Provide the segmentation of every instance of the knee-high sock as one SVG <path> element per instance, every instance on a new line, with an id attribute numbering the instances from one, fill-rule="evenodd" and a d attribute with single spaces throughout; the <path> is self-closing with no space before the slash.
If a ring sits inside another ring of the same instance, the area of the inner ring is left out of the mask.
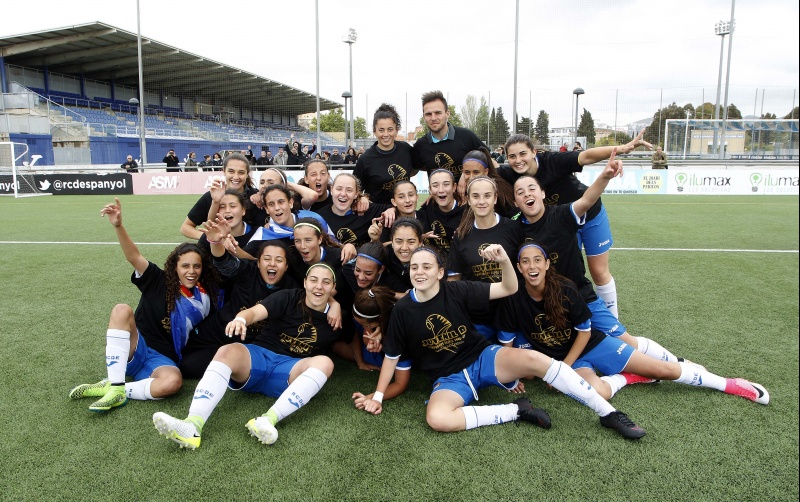
<path id="1" fill-rule="evenodd" d="M 209 365 L 198 384 L 195 391 L 188 415 L 189 418 L 196 417 L 200 419 L 200 423 L 198 426 L 198 432 L 207 420 L 226 392 L 232 371 L 231 367 L 220 361 L 212 361 Z M 196 419 L 191 421 L 197 425 Z"/>
<path id="2" fill-rule="evenodd" d="M 593 387 L 587 383 L 571 368 L 560 361 L 553 360 L 544 377 L 544 381 L 551 385 L 563 393 L 577 401 L 591 408 L 600 416 L 605 416 L 615 411 L 615 408 L 599 395 Z"/>
<path id="3" fill-rule="evenodd" d="M 290 415 L 301 407 L 308 403 L 311 398 L 318 393 L 327 381 L 327 377 L 324 372 L 316 368 L 309 368 L 296 378 L 279 397 L 266 414 L 274 424 Z"/>
<path id="4" fill-rule="evenodd" d="M 678 358 L 668 350 L 653 340 L 643 337 L 637 335 L 636 339 L 638 343 L 638 351 L 652 358 L 669 362 L 678 362 Z"/>
<path id="5" fill-rule="evenodd" d="M 136 400 L 158 400 L 162 398 L 154 398 L 151 393 L 151 385 L 155 378 L 147 378 L 134 382 L 129 382 L 125 384 L 126 393 L 128 398 Z"/>
<path id="6" fill-rule="evenodd" d="M 615 317 L 619 318 L 618 312 L 616 284 L 614 279 L 612 276 L 611 281 L 604 285 L 597 285 L 595 289 L 598 295 L 604 302 L 607 308 L 613 313 Z"/>
<path id="7" fill-rule="evenodd" d="M 679 362 L 682 371 L 680 377 L 673 381 L 688 385 L 712 388 L 724 392 L 726 388 L 726 379 L 690 364 Z"/>
<path id="8" fill-rule="evenodd" d="M 125 382 L 125 376 L 130 348 L 130 332 L 123 330 L 108 328 L 106 336 L 106 357 L 107 373 L 109 381 L 114 385 L 123 385 Z"/>
<path id="9" fill-rule="evenodd" d="M 518 415 L 518 405 L 512 404 L 484 406 L 465 406 L 461 408 L 466 420 L 466 429 L 469 430 L 482 426 L 500 424 L 516 420 Z"/>
<path id="10" fill-rule="evenodd" d="M 627 379 L 623 375 L 616 374 L 600 377 L 604 381 L 610 386 L 611 390 L 611 398 L 620 390 L 627 385 Z"/>

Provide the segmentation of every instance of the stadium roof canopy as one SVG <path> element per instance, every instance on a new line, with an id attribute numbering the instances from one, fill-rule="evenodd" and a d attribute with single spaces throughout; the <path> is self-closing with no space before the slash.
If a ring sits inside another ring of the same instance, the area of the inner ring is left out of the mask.
<path id="1" fill-rule="evenodd" d="M 145 90 L 159 90 L 176 95 L 191 95 L 210 98 L 221 98 L 235 105 L 294 115 L 316 111 L 316 95 L 292 87 L 246 71 L 173 47 L 142 36 L 143 80 Z M 137 34 L 100 22 L 85 24 L 5 37 L 0 37 L 0 54 L 8 64 L 41 69 L 45 67 L 52 72 L 74 75 L 83 73 L 84 77 L 138 88 Z M 320 110 L 328 110 L 341 107 L 340 103 L 320 98 Z"/>

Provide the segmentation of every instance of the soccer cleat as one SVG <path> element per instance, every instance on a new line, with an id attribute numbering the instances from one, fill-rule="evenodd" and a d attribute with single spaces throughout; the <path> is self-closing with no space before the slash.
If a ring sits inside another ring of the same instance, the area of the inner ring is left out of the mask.
<path id="1" fill-rule="evenodd" d="M 126 405 L 128 400 L 124 385 L 118 385 L 116 386 L 110 386 L 108 391 L 98 400 L 93 403 L 89 406 L 89 411 L 100 412 L 106 412 L 114 408 Z"/>
<path id="2" fill-rule="evenodd" d="M 699 364 L 693 362 L 687 359 L 679 357 L 678 362 L 687 364 L 694 367 L 699 370 L 706 371 L 708 370 L 703 366 Z"/>
<path id="3" fill-rule="evenodd" d="M 69 399 L 79 399 L 87 397 L 102 397 L 110 390 L 111 384 L 107 378 L 93 384 L 82 384 L 75 387 L 69 392 Z"/>
<path id="4" fill-rule="evenodd" d="M 759 384 L 739 378 L 733 379 L 726 379 L 726 387 L 724 391 L 726 394 L 730 394 L 740 396 L 760 404 L 767 405 L 769 402 L 769 394 L 765 388 Z"/>
<path id="5" fill-rule="evenodd" d="M 551 421 L 549 415 L 544 409 L 533 407 L 529 399 L 522 397 L 513 401 L 518 407 L 518 420 L 524 421 L 536 425 L 545 429 L 551 429 Z"/>
<path id="6" fill-rule="evenodd" d="M 620 375 L 624 377 L 626 381 L 626 385 L 637 384 L 643 384 L 656 383 L 661 381 L 656 379 L 641 376 L 636 374 L 625 372 L 621 372 Z"/>
<path id="7" fill-rule="evenodd" d="M 158 432 L 165 437 L 179 444 L 180 448 L 185 448 L 193 450 L 199 447 L 201 442 L 201 436 L 194 424 L 186 420 L 181 420 L 162 412 L 156 412 L 153 416 L 153 423 Z"/>
<path id="8" fill-rule="evenodd" d="M 602 425 L 607 428 L 615 429 L 619 434 L 628 439 L 638 439 L 642 437 L 646 434 L 646 431 L 630 420 L 626 414 L 620 411 L 615 411 L 599 419 Z"/>
<path id="9" fill-rule="evenodd" d="M 251 435 L 256 437 L 263 444 L 270 445 L 276 442 L 278 438 L 278 432 L 267 416 L 262 416 L 250 420 L 247 422 L 246 427 L 249 431 Z"/>

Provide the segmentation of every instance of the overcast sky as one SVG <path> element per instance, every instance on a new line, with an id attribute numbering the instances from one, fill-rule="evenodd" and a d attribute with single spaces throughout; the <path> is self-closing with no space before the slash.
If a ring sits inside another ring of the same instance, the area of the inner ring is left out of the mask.
<path id="1" fill-rule="evenodd" d="M 621 125 L 652 116 L 660 104 L 714 102 L 719 68 L 720 38 L 714 34 L 714 23 L 731 18 L 731 0 L 520 0 L 517 113 L 525 116 L 543 109 L 549 113 L 551 127 L 572 124 L 573 88 L 584 88 L 579 105 L 590 110 L 596 122 Z M 320 95 L 341 102 L 341 93 L 349 88 L 348 47 L 341 41 L 351 26 L 359 36 L 353 50 L 355 115 L 370 117 L 381 101 L 393 103 L 406 121 L 416 125 L 421 115 L 420 94 L 426 90 L 441 89 L 459 110 L 468 94 L 490 98 L 492 107 L 501 106 L 510 120 L 513 100 L 515 4 L 514 0 L 402 1 L 354 0 L 319 0 L 320 38 Z M 140 0 L 142 36 L 231 65 L 315 94 L 315 0 L 206 0 L 184 1 Z M 791 110 L 794 92 L 798 87 L 799 36 L 797 0 L 739 0 L 736 4 L 729 98 L 746 116 L 762 110 L 783 116 Z M 38 0 L 35 5 L 22 1 L 4 2 L 0 37 L 98 21 L 136 32 L 136 0 Z"/>

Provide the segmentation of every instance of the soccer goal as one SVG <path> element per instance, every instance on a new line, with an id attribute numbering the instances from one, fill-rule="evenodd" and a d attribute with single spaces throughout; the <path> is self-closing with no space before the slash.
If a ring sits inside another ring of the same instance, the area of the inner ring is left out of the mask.
<path id="1" fill-rule="evenodd" d="M 28 145 L 23 143 L 9 142 L 0 142 L 0 195 L 12 195 L 16 198 L 44 195 L 52 195 L 38 189 L 34 178 L 32 165 L 39 156 L 31 162 L 20 160 L 27 157 L 28 151 Z"/>

